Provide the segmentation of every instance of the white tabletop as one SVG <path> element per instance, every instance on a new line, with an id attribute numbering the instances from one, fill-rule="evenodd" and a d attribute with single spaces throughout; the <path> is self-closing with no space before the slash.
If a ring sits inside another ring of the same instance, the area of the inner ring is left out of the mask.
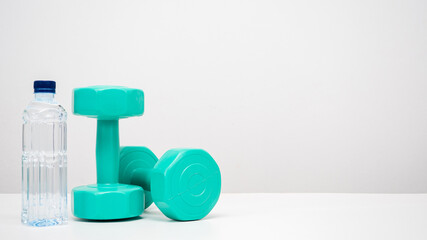
<path id="1" fill-rule="evenodd" d="M 114 239 L 118 240 L 137 239 L 143 240 L 156 239 L 266 239 L 340 239 L 364 239 L 386 240 L 395 239 L 427 239 L 427 194 L 249 194 L 222 194 L 220 200 L 215 208 L 206 218 L 199 221 L 187 222 L 178 222 L 170 220 L 161 214 L 154 205 L 149 208 L 137 219 L 122 221 L 92 222 L 74 218 L 71 214 L 68 224 L 59 226 L 40 228 L 25 226 L 20 223 L 20 194 L 0 194 L 0 239 L 27 239 L 31 240 L 44 239 Z"/>

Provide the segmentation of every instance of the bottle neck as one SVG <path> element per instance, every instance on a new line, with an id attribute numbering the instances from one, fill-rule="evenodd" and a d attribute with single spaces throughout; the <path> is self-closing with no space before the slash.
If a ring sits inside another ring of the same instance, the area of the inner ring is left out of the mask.
<path id="1" fill-rule="evenodd" d="M 54 93 L 38 92 L 40 93 L 35 93 L 35 100 L 37 101 L 44 102 L 48 102 L 50 103 L 55 102 L 54 97 Z"/>

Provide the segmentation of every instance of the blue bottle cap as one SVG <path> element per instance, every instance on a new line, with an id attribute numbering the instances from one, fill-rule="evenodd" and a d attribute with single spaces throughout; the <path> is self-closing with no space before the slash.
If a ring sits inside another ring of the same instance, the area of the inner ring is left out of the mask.
<path id="1" fill-rule="evenodd" d="M 38 93 L 42 92 L 47 93 L 55 93 L 56 87 L 56 83 L 55 81 L 45 80 L 37 80 L 35 81 L 34 82 L 34 93 Z"/>

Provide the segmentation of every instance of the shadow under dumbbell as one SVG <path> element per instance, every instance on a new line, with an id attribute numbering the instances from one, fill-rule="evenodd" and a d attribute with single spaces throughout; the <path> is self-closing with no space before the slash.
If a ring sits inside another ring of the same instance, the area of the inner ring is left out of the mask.
<path id="1" fill-rule="evenodd" d="M 81 222 L 95 223 L 106 222 L 127 222 L 139 220 L 144 218 L 140 217 L 142 216 L 137 216 L 135 217 L 123 219 L 109 220 L 91 220 L 79 218 L 73 218 L 74 221 Z"/>
<path id="2" fill-rule="evenodd" d="M 219 215 L 211 214 L 202 219 L 197 220 L 185 221 L 179 221 L 170 219 L 164 216 L 161 212 L 155 211 L 143 211 L 145 212 L 141 215 L 145 218 L 143 219 L 147 219 L 162 222 L 181 223 L 200 222 L 201 222 L 217 218 L 222 217 Z"/>

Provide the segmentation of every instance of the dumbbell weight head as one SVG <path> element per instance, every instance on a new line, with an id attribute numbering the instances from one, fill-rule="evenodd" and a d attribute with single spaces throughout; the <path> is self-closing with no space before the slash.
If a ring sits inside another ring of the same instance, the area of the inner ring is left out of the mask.
<path id="1" fill-rule="evenodd" d="M 203 218 L 212 210 L 219 198 L 221 186 L 221 179 L 219 167 L 214 160 L 206 151 L 199 149 L 174 149 L 167 151 L 157 163 L 155 156 L 148 148 L 142 147 L 122 147 L 120 152 L 120 167 L 119 182 L 134 184 L 145 187 L 146 191 L 150 191 L 152 199 L 158 208 L 168 217 L 175 220 L 186 221 L 197 220 Z M 155 166 L 151 168 L 154 162 Z"/>
<path id="2" fill-rule="evenodd" d="M 141 215 L 144 210 L 144 192 L 142 188 L 138 186 L 122 184 L 116 184 L 93 184 L 84 186 L 80 186 L 73 188 L 71 196 L 72 198 L 72 211 L 75 217 L 92 220 L 109 220 L 129 218 Z"/>
<path id="3" fill-rule="evenodd" d="M 128 218 L 138 216 L 144 211 L 144 190 L 139 186 L 122 184 L 118 183 L 119 155 L 119 138 L 118 119 L 142 115 L 144 110 L 144 96 L 142 91 L 138 89 L 134 89 L 118 86 L 94 86 L 92 87 L 74 89 L 73 94 L 73 110 L 74 114 L 98 119 L 97 132 L 96 157 L 97 165 L 97 184 L 77 187 L 72 190 L 72 210 L 74 215 L 80 218 L 96 220 L 107 220 Z"/>
<path id="4" fill-rule="evenodd" d="M 115 120 L 135 116 L 141 116 L 144 111 L 144 94 L 142 90 L 118 86 L 91 86 L 93 87 L 77 88 L 73 90 L 73 113 L 76 115 L 86 116 L 100 120 Z"/>
<path id="5" fill-rule="evenodd" d="M 119 183 L 128 184 L 140 186 L 144 189 L 145 193 L 145 208 L 147 208 L 152 204 L 151 189 L 151 176 L 152 170 L 158 161 L 158 159 L 152 151 L 145 147 L 120 147 Z"/>

